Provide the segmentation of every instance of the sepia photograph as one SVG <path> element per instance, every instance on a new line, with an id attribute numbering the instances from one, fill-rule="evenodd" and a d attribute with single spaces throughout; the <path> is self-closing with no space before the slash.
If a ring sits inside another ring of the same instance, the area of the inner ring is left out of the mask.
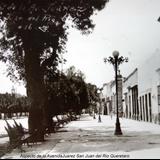
<path id="1" fill-rule="evenodd" d="M 160 0 L 0 0 L 0 159 L 160 159 Z"/>

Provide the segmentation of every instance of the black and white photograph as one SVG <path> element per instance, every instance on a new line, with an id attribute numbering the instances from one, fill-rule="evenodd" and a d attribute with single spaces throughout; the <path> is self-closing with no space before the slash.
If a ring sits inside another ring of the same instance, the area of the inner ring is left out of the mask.
<path id="1" fill-rule="evenodd" d="M 160 159 L 160 0 L 0 0 L 0 159 Z"/>

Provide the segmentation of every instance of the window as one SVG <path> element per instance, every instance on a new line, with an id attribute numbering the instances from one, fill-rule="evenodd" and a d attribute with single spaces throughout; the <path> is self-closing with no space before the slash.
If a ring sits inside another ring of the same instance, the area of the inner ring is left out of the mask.
<path id="1" fill-rule="evenodd" d="M 160 86 L 158 86 L 158 105 L 160 105 Z"/>

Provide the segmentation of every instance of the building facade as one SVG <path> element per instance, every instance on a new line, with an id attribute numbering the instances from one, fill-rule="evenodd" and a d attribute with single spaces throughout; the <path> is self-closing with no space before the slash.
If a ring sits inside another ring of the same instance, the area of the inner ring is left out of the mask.
<path id="1" fill-rule="evenodd" d="M 146 62 L 142 64 L 131 73 L 128 77 L 124 79 L 123 85 L 124 99 L 124 109 L 125 117 L 127 118 L 144 121 L 148 122 L 152 122 L 160 124 L 160 52 L 157 52 L 152 55 Z"/>
<path id="2" fill-rule="evenodd" d="M 105 103 L 106 109 L 105 110 L 107 111 L 103 111 L 107 114 L 106 115 L 112 114 L 110 113 L 112 112 L 115 101 L 114 96 L 115 98 L 114 94 L 115 96 L 115 89 L 114 85 L 115 87 L 114 81 L 112 81 L 103 85 L 103 98 L 105 99 Z"/>
<path id="3" fill-rule="evenodd" d="M 151 57 L 132 72 L 128 77 L 124 78 L 120 77 L 118 85 L 119 85 L 119 96 L 118 100 L 119 106 L 119 112 L 123 111 L 123 115 L 127 118 L 141 121 L 152 122 L 158 124 L 160 124 L 160 51 L 159 51 L 155 53 L 151 56 Z M 105 84 L 103 93 L 106 98 L 106 102 L 109 113 L 111 112 L 116 113 L 116 98 L 115 85 L 115 81 L 111 81 L 111 82 Z M 123 80 L 123 83 L 120 82 L 120 79 Z M 120 85 L 123 84 L 121 89 Z M 121 107 L 122 105 L 123 103 L 123 107 Z"/>
<path id="4" fill-rule="evenodd" d="M 128 77 L 124 79 L 123 84 L 123 93 L 124 93 L 123 97 L 124 101 L 123 106 L 123 111 L 126 118 L 129 118 L 138 120 L 139 118 L 139 114 L 138 97 L 138 69 L 136 68 Z"/>
<path id="5" fill-rule="evenodd" d="M 103 96 L 105 100 L 105 105 L 107 109 L 107 114 L 112 114 L 112 113 L 116 114 L 117 110 L 116 99 L 116 86 L 115 81 L 111 81 L 111 82 L 104 84 L 103 89 Z M 123 84 L 122 75 L 120 75 L 120 72 L 117 77 L 118 89 L 118 107 L 120 115 L 121 115 L 121 114 L 123 111 L 122 96 L 123 98 L 122 82 Z"/>
<path id="6" fill-rule="evenodd" d="M 158 123 L 160 124 L 160 52 L 157 52 L 151 56 L 143 65 L 139 66 L 138 73 L 138 86 L 139 96 L 138 94 L 139 101 L 139 105 L 140 109 L 142 112 L 140 116 L 143 121 Z"/>

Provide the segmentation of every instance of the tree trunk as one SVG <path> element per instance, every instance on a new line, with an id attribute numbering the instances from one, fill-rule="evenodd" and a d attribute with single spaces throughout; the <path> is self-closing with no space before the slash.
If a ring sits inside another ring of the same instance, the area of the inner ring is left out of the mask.
<path id="1" fill-rule="evenodd" d="M 37 133 L 35 139 L 38 141 L 43 141 L 44 139 L 44 132 L 47 125 L 45 109 L 46 97 L 46 93 L 44 84 L 43 73 L 40 66 L 40 53 L 31 49 L 29 51 L 28 47 L 25 51 L 25 66 L 26 82 L 27 94 L 30 100 L 29 120 L 28 122 L 29 124 L 29 132 L 32 133 Z"/>

